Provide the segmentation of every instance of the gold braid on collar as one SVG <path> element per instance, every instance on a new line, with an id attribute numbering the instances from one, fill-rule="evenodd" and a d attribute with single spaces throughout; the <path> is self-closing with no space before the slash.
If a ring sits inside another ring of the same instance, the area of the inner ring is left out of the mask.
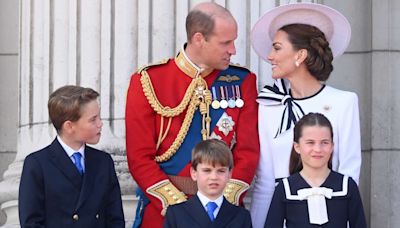
<path id="1" fill-rule="evenodd" d="M 140 71 L 141 75 L 141 82 L 144 93 L 154 111 L 162 117 L 160 118 L 166 117 L 171 118 L 180 115 L 187 107 L 187 111 L 183 122 L 177 136 L 168 150 L 161 155 L 155 157 L 155 161 L 159 162 L 159 163 L 167 161 L 174 155 L 181 145 L 186 136 L 192 121 L 194 114 L 198 106 L 202 117 L 202 128 L 201 132 L 203 141 L 210 136 L 210 127 L 211 119 L 209 115 L 209 108 L 212 101 L 212 97 L 205 80 L 200 76 L 195 77 L 188 87 L 182 100 L 179 105 L 174 108 L 162 105 L 156 96 L 151 80 L 145 68 Z M 171 121 L 170 120 L 167 129 L 165 133 L 163 133 L 163 126 L 161 126 L 157 144 L 157 149 L 166 135 Z"/>

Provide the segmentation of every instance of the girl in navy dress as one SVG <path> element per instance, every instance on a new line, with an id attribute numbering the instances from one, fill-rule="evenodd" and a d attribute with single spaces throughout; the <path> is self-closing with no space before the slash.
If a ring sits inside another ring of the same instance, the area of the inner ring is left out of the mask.
<path id="1" fill-rule="evenodd" d="M 317 113 L 309 113 L 301 118 L 294 128 L 294 141 L 291 154 L 289 168 L 290 176 L 281 180 L 276 187 L 268 213 L 265 227 L 282 227 L 285 223 L 287 228 L 296 227 L 300 227 L 305 228 L 309 227 L 356 228 L 363 228 L 367 227 L 362 202 L 357 185 L 353 179 L 331 170 L 332 164 L 331 164 L 333 149 L 333 132 L 332 127 L 329 121 L 324 115 Z"/>

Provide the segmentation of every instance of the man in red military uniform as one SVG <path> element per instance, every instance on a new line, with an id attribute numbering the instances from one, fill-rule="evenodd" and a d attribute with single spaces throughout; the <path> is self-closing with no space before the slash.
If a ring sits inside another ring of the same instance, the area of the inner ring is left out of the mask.
<path id="1" fill-rule="evenodd" d="M 134 226 L 149 227 L 162 227 L 165 210 L 170 205 L 185 201 L 187 197 L 196 193 L 196 186 L 190 177 L 190 162 L 192 148 L 200 141 L 209 138 L 219 138 L 231 147 L 234 159 L 234 167 L 231 179 L 224 191 L 225 198 L 232 203 L 240 204 L 254 177 L 259 157 L 259 146 L 257 126 L 256 76 L 245 68 L 230 65 L 230 57 L 236 53 L 234 41 L 237 37 L 237 24 L 228 10 L 214 3 L 201 3 L 191 10 L 186 19 L 186 27 L 188 40 L 176 57 L 141 69 L 132 76 L 127 95 L 126 114 L 126 140 L 128 163 L 131 174 L 139 186 L 140 199 Z"/>

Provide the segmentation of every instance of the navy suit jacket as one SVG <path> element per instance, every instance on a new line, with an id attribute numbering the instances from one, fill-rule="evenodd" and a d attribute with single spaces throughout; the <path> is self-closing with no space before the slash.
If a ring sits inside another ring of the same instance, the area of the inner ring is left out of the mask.
<path id="1" fill-rule="evenodd" d="M 119 183 L 116 175 L 113 161 L 110 155 L 106 153 L 85 145 L 85 174 L 81 176 L 72 161 L 68 156 L 56 138 L 50 145 L 42 149 L 27 156 L 25 160 L 21 177 L 19 192 L 19 215 L 21 227 L 73 228 L 110 227 L 119 227 L 123 228 L 125 224 L 122 206 L 121 196 Z"/>
<path id="2" fill-rule="evenodd" d="M 164 223 L 164 228 L 221 228 L 225 227 L 234 228 L 252 228 L 250 213 L 244 208 L 236 206 L 230 203 L 224 198 L 223 202 L 216 218 L 214 222 L 211 222 L 210 218 L 209 218 L 205 209 L 201 203 L 197 195 L 194 195 L 187 201 L 180 204 L 172 205 L 168 207 Z"/>

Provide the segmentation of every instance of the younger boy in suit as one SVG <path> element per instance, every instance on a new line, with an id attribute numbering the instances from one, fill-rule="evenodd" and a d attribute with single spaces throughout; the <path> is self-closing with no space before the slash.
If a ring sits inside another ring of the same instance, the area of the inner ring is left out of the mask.
<path id="1" fill-rule="evenodd" d="M 196 181 L 198 190 L 196 195 L 192 196 L 189 200 L 182 203 L 169 206 L 166 213 L 166 217 L 164 223 L 164 228 L 184 228 L 188 227 L 195 228 L 216 227 L 220 228 L 225 227 L 236 228 L 234 227 L 243 228 L 252 227 L 250 215 L 248 211 L 244 208 L 233 205 L 226 200 L 223 195 L 223 191 L 231 176 L 231 171 L 233 167 L 233 160 L 232 153 L 223 141 L 215 139 L 210 139 L 201 142 L 195 146 L 192 152 L 192 156 L 190 173 L 193 180 Z"/>
<path id="2" fill-rule="evenodd" d="M 57 132 L 57 137 L 50 145 L 29 155 L 25 159 L 19 189 L 19 215 L 21 227 L 73 228 L 108 227 L 116 227 L 121 228 L 125 226 L 119 182 L 116 176 L 113 160 L 109 154 L 86 145 L 86 143 L 95 144 L 99 141 L 103 124 L 100 118 L 100 107 L 97 99 L 99 94 L 94 90 L 77 86 L 65 86 L 58 89 L 51 94 L 48 103 L 49 117 Z"/>

